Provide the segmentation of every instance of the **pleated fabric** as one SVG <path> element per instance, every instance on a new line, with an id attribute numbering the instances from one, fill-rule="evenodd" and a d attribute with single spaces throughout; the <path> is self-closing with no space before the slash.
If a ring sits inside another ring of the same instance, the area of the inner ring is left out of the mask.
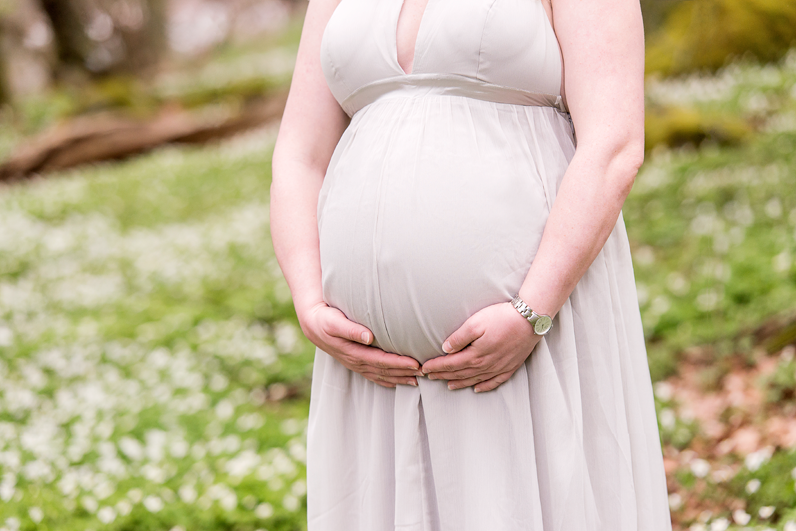
<path id="1" fill-rule="evenodd" d="M 441 343 L 472 314 L 491 304 L 508 301 L 520 287 L 535 256 L 552 204 L 576 145 L 573 126 L 559 93 L 561 66 L 556 39 L 538 0 L 430 0 L 418 36 L 414 73 L 407 75 L 396 65 L 394 39 L 400 0 L 342 0 L 323 34 L 322 62 L 330 89 L 352 119 L 332 156 L 319 198 L 318 219 L 324 300 L 373 332 L 378 347 L 423 361 L 442 355 Z M 510 379 L 492 392 L 477 394 L 470 388 L 450 392 L 444 382 L 418 378 L 419 387 L 382 388 L 345 368 L 322 350 L 316 350 L 308 427 L 308 519 L 310 531 L 663 531 L 671 529 L 659 436 L 627 236 L 621 215 L 607 242 L 556 317 L 553 328 Z"/>

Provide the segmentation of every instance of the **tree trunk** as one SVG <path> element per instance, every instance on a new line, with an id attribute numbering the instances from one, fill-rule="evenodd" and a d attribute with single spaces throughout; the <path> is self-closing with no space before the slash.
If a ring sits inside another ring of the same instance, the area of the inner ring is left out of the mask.
<path id="1" fill-rule="evenodd" d="M 117 0 L 40 0 L 44 9 L 51 21 L 55 36 L 60 64 L 77 66 L 96 75 L 115 73 L 138 73 L 157 63 L 166 50 L 166 9 L 167 0 L 129 0 L 124 2 Z M 97 19 L 101 21 L 99 30 L 91 31 L 92 25 L 96 26 Z"/>
<path id="2" fill-rule="evenodd" d="M 11 99 L 11 96 L 7 80 L 8 70 L 5 58 L 5 50 L 3 45 L 4 43 L 6 30 L 5 21 L 2 17 L 2 13 L 0 13 L 0 104 L 8 103 Z"/>
<path id="3" fill-rule="evenodd" d="M 78 4 L 79 0 L 40 0 L 43 8 L 51 22 L 58 54 L 58 62 L 62 64 L 73 65 L 85 68 L 85 61 L 93 46 L 92 42 L 86 34 L 84 22 L 81 17 Z"/>

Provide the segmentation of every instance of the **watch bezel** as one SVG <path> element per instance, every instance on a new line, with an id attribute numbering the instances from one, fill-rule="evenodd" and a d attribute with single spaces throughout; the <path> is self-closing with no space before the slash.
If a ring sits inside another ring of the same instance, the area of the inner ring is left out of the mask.
<path id="1" fill-rule="evenodd" d="M 537 318 L 533 324 L 534 333 L 537 335 L 543 335 L 547 334 L 552 327 L 552 320 L 550 316 L 536 314 Z"/>

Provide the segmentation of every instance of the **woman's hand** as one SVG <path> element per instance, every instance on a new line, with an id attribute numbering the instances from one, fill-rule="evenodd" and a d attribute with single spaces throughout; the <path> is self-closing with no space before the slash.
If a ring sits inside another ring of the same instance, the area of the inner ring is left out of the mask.
<path id="1" fill-rule="evenodd" d="M 385 352 L 381 349 L 369 346 L 373 339 L 373 334 L 368 328 L 347 319 L 341 311 L 321 302 L 311 307 L 299 316 L 302 330 L 312 343 L 333 357 L 347 368 L 382 386 L 392 388 L 399 384 L 405 384 L 417 386 L 416 375 L 422 375 L 419 364 L 414 358 Z"/>
<path id="2" fill-rule="evenodd" d="M 435 358 L 424 363 L 422 369 L 429 379 L 449 380 L 448 389 L 457 389 L 475 385 L 475 392 L 491 391 L 507 381 L 527 358 L 542 337 L 534 334 L 529 322 L 515 310 L 509 302 L 489 306 L 475 313 L 444 342 L 442 349 L 449 354 Z"/>

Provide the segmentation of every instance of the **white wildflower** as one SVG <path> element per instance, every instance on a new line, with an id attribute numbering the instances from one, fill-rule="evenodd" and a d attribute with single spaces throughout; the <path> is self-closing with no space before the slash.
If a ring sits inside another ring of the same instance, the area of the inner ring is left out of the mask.
<path id="1" fill-rule="evenodd" d="M 143 498 L 143 493 L 140 489 L 136 488 L 134 488 L 129 491 L 128 492 L 128 498 L 134 503 L 140 503 Z"/>
<path id="2" fill-rule="evenodd" d="M 227 388 L 229 381 L 224 374 L 216 373 L 211 376 L 209 383 L 209 386 L 211 390 L 215 392 L 219 392 L 223 391 Z"/>
<path id="3" fill-rule="evenodd" d="M 164 503 L 160 497 L 154 495 L 150 495 L 143 499 L 143 504 L 146 509 L 151 512 L 157 512 L 164 508 Z"/>
<path id="4" fill-rule="evenodd" d="M 671 493 L 668 497 L 668 501 L 670 509 L 674 511 L 678 510 L 682 505 L 683 501 L 681 495 L 678 493 Z"/>
<path id="5" fill-rule="evenodd" d="M 120 449 L 126 456 L 135 461 L 141 460 L 144 455 L 144 449 L 140 442 L 137 440 L 127 436 L 122 436 L 119 440 L 118 444 Z"/>
<path id="6" fill-rule="evenodd" d="M 691 471 L 693 475 L 699 478 L 704 478 L 709 473 L 711 468 L 709 463 L 705 459 L 698 458 L 691 461 L 690 466 Z"/>
<path id="7" fill-rule="evenodd" d="M 260 519 L 266 519 L 271 517 L 274 513 L 273 507 L 270 503 L 264 502 L 266 503 L 260 503 L 255 509 L 255 516 Z"/>
<path id="8" fill-rule="evenodd" d="M 225 399 L 220 401 L 216 406 L 215 409 L 216 416 L 223 421 L 227 420 L 232 417 L 235 411 L 235 407 L 230 401 Z"/>
<path id="9" fill-rule="evenodd" d="M 751 519 L 751 515 L 742 510 L 743 509 L 738 509 L 733 511 L 732 515 L 733 519 L 736 524 L 744 526 L 749 523 Z"/>
<path id="10" fill-rule="evenodd" d="M 116 503 L 115 507 L 119 515 L 124 516 L 128 515 L 132 510 L 132 504 L 128 501 L 123 499 Z"/>
<path id="11" fill-rule="evenodd" d="M 654 395 L 662 401 L 667 402 L 673 398 L 674 392 L 673 386 L 669 382 L 663 381 L 659 381 L 654 384 Z"/>
<path id="12" fill-rule="evenodd" d="M 773 453 L 773 448 L 769 447 L 764 448 L 746 455 L 744 462 L 746 467 L 751 471 L 757 471 L 764 463 L 768 461 Z"/>
<path id="13" fill-rule="evenodd" d="M 664 408 L 660 410 L 659 416 L 659 420 L 662 427 L 666 430 L 673 430 L 676 425 L 676 416 L 673 410 L 669 408 Z"/>
<path id="14" fill-rule="evenodd" d="M 188 453 L 189 449 L 189 445 L 186 441 L 182 439 L 178 439 L 171 442 L 169 449 L 172 456 L 178 459 L 184 458 Z"/>
<path id="15" fill-rule="evenodd" d="M 219 498 L 219 503 L 222 508 L 228 511 L 234 510 L 238 504 L 237 496 L 235 492 L 229 489 Z"/>
<path id="16" fill-rule="evenodd" d="M 300 479 L 300 480 L 295 481 L 291 487 L 291 491 L 295 496 L 300 497 L 305 495 L 307 491 L 307 486 L 305 481 Z"/>
<path id="17" fill-rule="evenodd" d="M 88 512 L 93 514 L 97 511 L 98 505 L 98 501 L 92 496 L 83 496 L 80 501 L 83 508 Z"/>
<path id="18" fill-rule="evenodd" d="M 300 503 L 298 498 L 291 494 L 286 494 L 283 498 L 282 503 L 284 508 L 289 511 L 295 511 L 299 509 Z"/>
<path id="19" fill-rule="evenodd" d="M 107 506 L 103 506 L 97 513 L 97 517 L 101 522 L 105 524 L 109 524 L 116 519 L 117 514 L 114 508 Z"/>
<path id="20" fill-rule="evenodd" d="M 717 519 L 712 522 L 710 527 L 710 531 L 726 531 L 729 526 L 730 522 L 725 518 L 722 517 Z"/>
<path id="21" fill-rule="evenodd" d="M 190 504 L 196 500 L 197 496 L 197 492 L 195 488 L 191 485 L 185 485 L 181 486 L 178 491 L 178 495 L 183 502 Z"/>
<path id="22" fill-rule="evenodd" d="M 770 517 L 774 514 L 776 507 L 774 506 L 764 506 L 759 509 L 758 513 L 761 519 L 766 519 Z"/>
<path id="23" fill-rule="evenodd" d="M 44 517 L 44 513 L 40 507 L 35 506 L 28 509 L 28 513 L 31 519 L 35 523 L 40 523 Z"/>

